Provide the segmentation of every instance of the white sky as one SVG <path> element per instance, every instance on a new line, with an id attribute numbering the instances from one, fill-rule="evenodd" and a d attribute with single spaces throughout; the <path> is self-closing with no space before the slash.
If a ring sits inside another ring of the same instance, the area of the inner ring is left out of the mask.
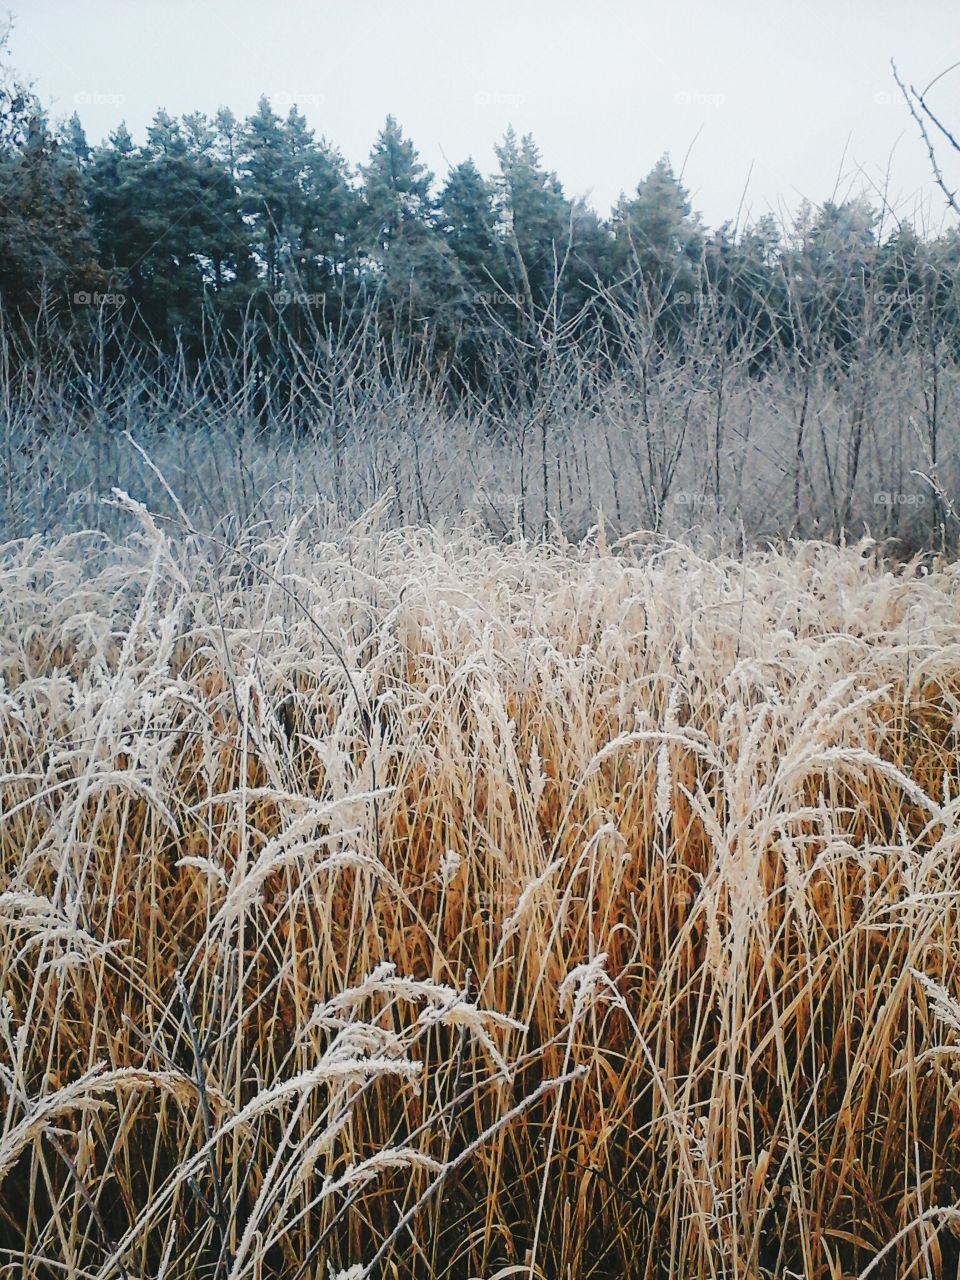
<path id="1" fill-rule="evenodd" d="M 666 150 L 678 171 L 690 149 L 683 178 L 710 226 L 735 216 L 752 166 L 745 207 L 751 216 L 794 209 L 802 195 L 817 201 L 858 190 L 866 177 L 882 187 L 889 167 L 889 198 L 900 212 L 912 213 L 919 202 L 929 225 L 950 224 L 944 200 L 933 188 L 925 148 L 892 80 L 890 57 L 919 89 L 960 56 L 960 4 L 941 0 L 686 0 L 634 3 L 615 0 L 278 0 L 20 0 L 11 44 L 13 63 L 56 115 L 78 110 L 92 142 L 98 141 L 123 118 L 139 141 L 154 111 L 213 111 L 222 103 L 245 115 L 265 91 L 283 114 L 292 100 L 353 165 L 365 159 L 387 112 L 394 114 L 437 176 L 470 154 L 486 173 L 495 167 L 493 147 L 509 124 L 533 133 L 548 166 L 556 170 L 569 195 L 584 194 L 605 214 L 621 190 L 630 191 Z M 930 101 L 956 129 L 960 127 L 960 69 L 933 89 Z M 960 186 L 960 168 L 943 149 L 949 176 Z"/>

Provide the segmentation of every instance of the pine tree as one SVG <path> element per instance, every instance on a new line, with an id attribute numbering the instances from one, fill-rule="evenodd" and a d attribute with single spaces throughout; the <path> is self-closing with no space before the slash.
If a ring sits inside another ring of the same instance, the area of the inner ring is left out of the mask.
<path id="1" fill-rule="evenodd" d="M 280 301 L 289 296 L 315 295 L 321 299 L 319 322 L 333 323 L 343 303 L 357 236 L 358 197 L 350 183 L 348 168 L 340 153 L 323 139 L 318 140 L 295 105 L 281 121 L 266 99 L 261 99 L 257 113 L 247 121 L 236 166 L 240 179 L 244 211 L 250 225 L 266 288 Z M 221 132 L 232 147 L 235 143 L 231 119 L 221 119 Z"/>
<path id="2" fill-rule="evenodd" d="M 138 158 L 133 140 L 125 124 L 121 123 L 109 136 L 106 143 L 92 150 L 88 170 L 88 182 L 92 215 L 101 260 L 107 268 L 123 272 L 125 288 L 131 284 L 128 268 L 143 252 L 146 246 L 131 197 L 130 179 Z"/>
<path id="3" fill-rule="evenodd" d="M 731 349 L 743 343 L 750 349 L 750 368 L 760 369 L 776 357 L 779 350 L 790 342 L 788 310 L 783 272 L 780 268 L 780 232 L 772 215 L 765 215 L 737 236 L 729 223 L 724 224 L 706 242 L 704 256 L 706 279 L 714 301 L 727 314 L 723 338 Z"/>
<path id="4" fill-rule="evenodd" d="M 797 324 L 805 333 L 818 335 L 817 340 L 837 350 L 848 349 L 861 331 L 866 307 L 874 288 L 872 280 L 880 257 L 875 233 L 876 214 L 865 197 L 836 204 L 829 201 L 815 211 L 807 202 L 801 207 L 793 242 L 785 252 L 785 265 L 791 284 L 791 299 Z"/>
<path id="5" fill-rule="evenodd" d="M 242 221 L 236 187 L 216 152 L 216 129 L 200 112 L 178 121 L 161 110 L 150 126 L 145 147 L 136 148 L 125 126 L 121 126 L 104 146 L 93 151 L 87 176 L 103 259 L 155 337 L 172 341 L 177 334 L 189 341 L 200 334 L 203 307 L 215 298 L 235 306 L 253 274 L 246 227 Z"/>
<path id="6" fill-rule="evenodd" d="M 389 115 L 374 144 L 368 164 L 361 169 L 363 208 L 360 223 L 361 244 L 365 254 L 365 279 L 379 297 L 385 332 L 427 340 L 435 347 L 448 348 L 456 325 L 457 278 L 456 261 L 439 228 L 436 209 L 431 196 L 432 173 L 423 165 L 411 140 L 406 139 L 396 121 Z"/>
<path id="7" fill-rule="evenodd" d="M 538 150 L 531 135 L 526 135 L 519 140 L 511 127 L 496 150 L 500 168 L 497 184 L 500 214 L 512 252 L 511 271 L 513 286 L 524 299 L 528 310 L 537 313 L 548 305 L 570 244 L 571 211 L 556 174 L 543 168 Z"/>
<path id="8" fill-rule="evenodd" d="M 468 159 L 451 170 L 438 200 L 438 215 L 443 234 L 455 257 L 465 292 L 495 291 L 506 286 L 506 258 L 504 241 L 498 229 L 493 186 L 485 180 L 472 160 Z"/>
<path id="9" fill-rule="evenodd" d="M 320 293 L 335 289 L 342 280 L 347 260 L 352 255 L 359 214 L 358 197 L 350 184 L 347 166 L 342 156 L 324 140 L 317 141 L 302 115 L 293 107 L 290 111 L 283 129 L 287 147 L 287 180 L 290 196 L 287 211 L 287 229 L 290 261 L 301 287 Z"/>
<path id="10" fill-rule="evenodd" d="M 60 126 L 57 136 L 59 145 L 67 155 L 71 157 L 78 170 L 83 170 L 90 160 L 91 149 L 78 114 L 76 110 L 67 121 Z"/>
<path id="11" fill-rule="evenodd" d="M 368 164 L 362 168 L 364 210 L 361 227 L 365 248 L 374 259 L 382 261 L 392 245 L 405 234 L 417 235 L 430 226 L 433 209 L 430 193 L 433 176 L 422 163 L 411 140 L 404 138 L 401 128 L 392 116 L 388 117 L 374 144 Z"/>
<path id="12" fill-rule="evenodd" d="M 5 249 L 0 258 L 0 296 L 10 313 L 30 319 L 42 305 L 65 310 L 74 290 L 95 292 L 106 287 L 106 278 L 99 264 L 83 182 L 74 158 L 51 133 L 44 114 L 31 105 L 28 119 L 7 130 L 5 146 L 0 147 L 0 241 Z"/>
<path id="13" fill-rule="evenodd" d="M 261 96 L 256 113 L 247 119 L 243 141 L 243 153 L 238 167 L 241 181 L 242 209 L 252 229 L 253 241 L 263 269 L 265 287 L 273 293 L 282 285 L 282 257 L 283 229 L 286 223 L 289 198 L 286 144 L 281 119 L 273 110 L 267 98 Z"/>
<path id="14" fill-rule="evenodd" d="M 614 264 L 621 279 L 630 282 L 625 292 L 640 297 L 655 314 L 661 314 L 665 306 L 672 309 L 674 330 L 688 310 L 696 287 L 697 269 L 703 248 L 703 234 L 699 219 L 692 211 L 687 192 L 674 173 L 668 157 L 664 156 L 638 185 L 635 196 L 629 201 L 622 197 L 614 212 Z"/>

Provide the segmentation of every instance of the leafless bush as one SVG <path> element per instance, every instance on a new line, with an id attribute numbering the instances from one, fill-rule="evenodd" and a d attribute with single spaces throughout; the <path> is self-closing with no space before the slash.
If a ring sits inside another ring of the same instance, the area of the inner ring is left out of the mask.
<path id="1" fill-rule="evenodd" d="M 150 457 L 197 528 L 240 528 L 257 521 L 281 527 L 308 508 L 324 523 L 348 521 L 388 494 L 393 525 L 477 521 L 499 536 L 538 536 L 555 528 L 576 538 L 601 519 L 615 537 L 641 528 L 733 546 L 742 538 L 874 536 L 908 549 L 945 542 L 942 492 L 955 504 L 960 487 L 960 450 L 943 447 L 960 416 L 960 373 L 945 340 L 909 336 L 884 345 L 872 331 L 842 358 L 811 336 L 806 349 L 757 365 L 749 337 L 731 349 L 706 326 L 694 330 L 679 351 L 657 340 L 656 316 L 614 308 L 616 364 L 580 341 L 549 352 L 526 396 L 466 395 L 458 403 L 421 369 L 372 361 L 356 343 L 318 343 L 282 369 L 248 337 L 241 360 L 214 352 L 195 370 L 181 357 L 154 369 L 134 351 L 97 376 L 95 359 L 80 363 L 67 347 L 30 351 L 6 332 L 1 347 L 0 443 L 5 461 L 0 516 L 6 537 L 109 526 L 112 516 L 100 501 L 118 486 L 163 514 L 176 515 L 168 495 L 131 441 Z M 921 479 L 935 469 L 936 491 Z"/>

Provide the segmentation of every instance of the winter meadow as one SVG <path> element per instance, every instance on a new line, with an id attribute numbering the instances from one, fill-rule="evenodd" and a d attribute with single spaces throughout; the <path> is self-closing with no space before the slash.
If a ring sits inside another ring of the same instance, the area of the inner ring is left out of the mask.
<path id="1" fill-rule="evenodd" d="M 930 35 L 935 72 L 880 67 L 904 145 L 920 157 L 927 186 L 910 208 L 863 182 L 763 213 L 711 223 L 697 212 L 682 158 L 663 155 L 607 213 L 568 192 L 525 129 L 506 127 L 486 169 L 472 159 L 435 170 L 389 114 L 365 159 L 344 155 L 324 133 L 323 106 L 260 97 L 249 113 L 155 110 L 140 131 L 121 123 L 123 103 L 78 90 L 65 112 L 20 61 L 16 20 L 0 36 L 0 1276 L 11 1280 L 954 1280 L 960 1274 L 960 73 Z M 87 137 L 85 110 L 117 109 L 103 137 Z"/>

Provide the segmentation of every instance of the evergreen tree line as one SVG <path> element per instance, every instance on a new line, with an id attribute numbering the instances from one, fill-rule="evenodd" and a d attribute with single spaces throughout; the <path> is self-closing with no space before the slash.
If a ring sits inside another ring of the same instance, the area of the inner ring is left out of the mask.
<path id="1" fill-rule="evenodd" d="M 101 146 L 89 144 L 78 116 L 52 124 L 29 91 L 9 83 L 0 92 L 0 301 L 8 326 L 73 325 L 81 333 L 109 316 L 158 351 L 202 356 L 211 335 L 248 333 L 253 319 L 275 348 L 279 333 L 292 345 L 337 340 L 371 324 L 378 343 L 415 352 L 423 368 L 474 388 L 509 366 L 489 352 L 512 350 L 518 372 L 568 342 L 594 345 L 599 359 L 616 366 L 625 333 L 641 316 L 658 351 L 682 349 L 706 333 L 762 370 L 785 352 L 808 367 L 826 350 L 833 358 L 916 332 L 954 358 L 960 349 L 959 232 L 926 237 L 905 221 L 884 228 L 879 211 L 863 198 L 804 207 L 788 230 L 769 215 L 745 228 L 706 229 L 666 156 L 604 219 L 582 200 L 568 197 L 531 138 L 509 130 L 496 150 L 498 171 L 487 177 L 468 158 L 438 184 L 395 119 L 388 117 L 365 164 L 353 171 L 336 147 L 316 135 L 296 106 L 282 117 L 264 97 L 251 116 L 158 113 L 139 146 L 123 124 Z"/>

